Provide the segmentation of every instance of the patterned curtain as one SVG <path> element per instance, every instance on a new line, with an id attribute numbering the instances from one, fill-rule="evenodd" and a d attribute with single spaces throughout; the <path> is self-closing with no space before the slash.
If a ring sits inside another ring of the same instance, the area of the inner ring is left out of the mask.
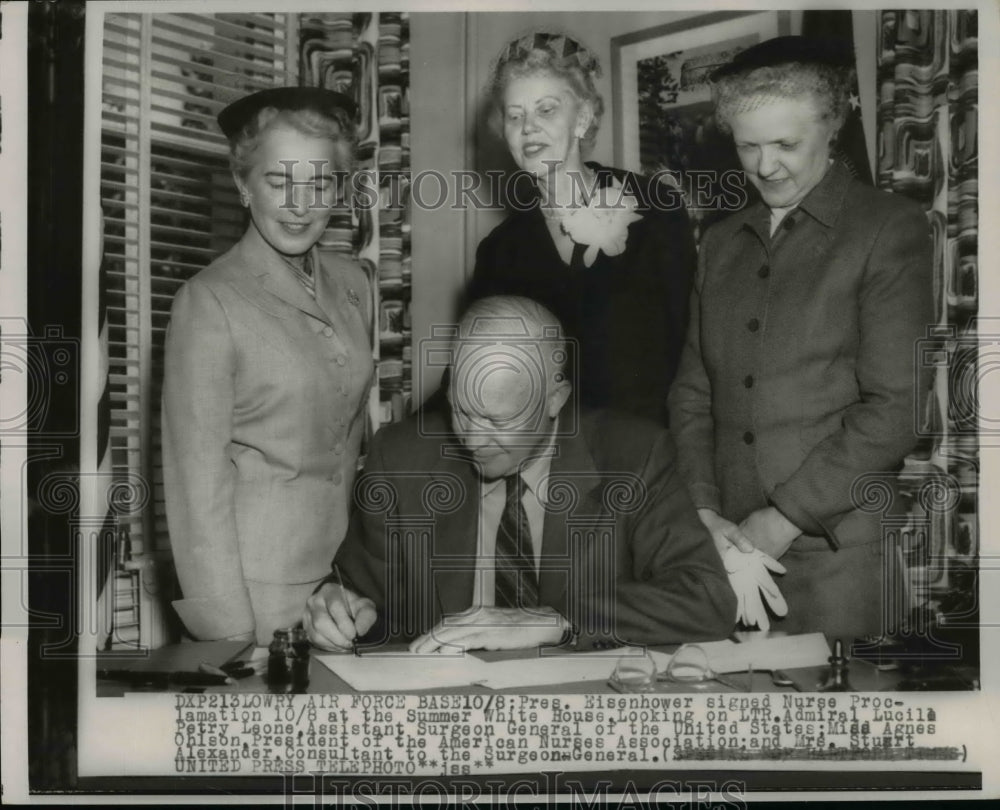
<path id="1" fill-rule="evenodd" d="M 306 13 L 299 15 L 300 84 L 338 90 L 357 100 L 360 109 L 358 169 L 364 178 L 354 205 L 333 216 L 319 249 L 340 252 L 357 258 L 369 274 L 375 317 L 373 340 L 378 364 L 378 384 L 372 397 L 370 426 L 375 429 L 385 423 L 402 419 L 409 412 L 412 393 L 411 335 L 409 309 L 411 294 L 409 216 L 409 125 L 408 106 L 409 62 L 409 23 L 407 13 Z M 370 204 L 377 189 L 378 206 Z"/>
<path id="2" fill-rule="evenodd" d="M 873 185 L 872 171 L 867 150 L 862 118 L 861 103 L 858 81 L 856 76 L 851 87 L 849 113 L 834 146 L 834 157 L 847 166 L 853 176 L 865 184 Z M 849 10 L 824 10 L 806 9 L 802 17 L 802 35 L 837 42 L 845 51 L 856 53 L 853 25 L 853 12 Z"/>
<path id="3" fill-rule="evenodd" d="M 901 534 L 901 551 L 909 570 L 910 608 L 925 607 L 924 615 L 945 615 L 937 627 L 976 632 L 976 571 L 978 552 L 978 456 L 976 379 L 978 284 L 978 174 L 977 109 L 978 69 L 977 18 L 975 10 L 882 11 L 878 65 L 878 126 L 879 136 L 878 187 L 913 198 L 924 206 L 933 232 L 937 324 L 920 350 L 920 363 L 935 366 L 935 387 L 920 407 L 919 420 L 922 444 L 908 460 L 902 477 L 909 502 L 909 526 Z"/>

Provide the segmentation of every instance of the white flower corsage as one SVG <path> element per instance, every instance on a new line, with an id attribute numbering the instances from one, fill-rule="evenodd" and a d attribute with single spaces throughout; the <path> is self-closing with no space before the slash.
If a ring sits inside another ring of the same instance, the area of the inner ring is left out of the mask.
<path id="1" fill-rule="evenodd" d="M 615 179 L 610 186 L 596 192 L 586 207 L 574 209 L 562 219 L 561 229 L 575 243 L 588 246 L 583 258 L 585 266 L 590 267 L 596 259 L 598 252 L 603 251 L 608 257 L 619 255 L 625 251 L 629 225 L 643 217 L 636 210 L 639 204 L 633 195 L 622 191 L 622 184 Z"/>

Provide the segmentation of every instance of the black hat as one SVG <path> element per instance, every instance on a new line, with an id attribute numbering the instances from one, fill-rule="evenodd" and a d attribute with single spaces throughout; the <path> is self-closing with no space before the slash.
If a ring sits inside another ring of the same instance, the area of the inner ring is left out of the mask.
<path id="1" fill-rule="evenodd" d="M 266 107 L 273 107 L 284 110 L 314 109 L 321 112 L 337 110 L 345 111 L 352 120 L 357 112 L 357 104 L 345 94 L 323 88 L 313 87 L 276 87 L 255 92 L 240 98 L 227 106 L 218 115 L 217 120 L 221 129 L 228 139 L 234 137 L 257 112 Z"/>
<path id="2" fill-rule="evenodd" d="M 758 68 L 790 63 L 820 64 L 841 68 L 853 67 L 854 61 L 853 46 L 844 39 L 803 37 L 805 36 L 782 36 L 769 39 L 748 48 L 738 53 L 731 61 L 714 71 L 711 77 L 712 81 L 728 76 L 751 71 Z"/>

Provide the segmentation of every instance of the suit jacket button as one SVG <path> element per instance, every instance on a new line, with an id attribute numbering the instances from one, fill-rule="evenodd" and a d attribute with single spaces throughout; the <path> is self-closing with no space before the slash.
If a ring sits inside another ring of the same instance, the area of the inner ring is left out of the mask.
<path id="1" fill-rule="evenodd" d="M 753 444 L 755 440 L 755 437 L 753 433 L 748 431 L 743 434 L 743 439 L 746 444 L 749 445 Z"/>
<path id="2" fill-rule="evenodd" d="M 770 274 L 770 269 L 769 265 L 765 264 L 759 268 L 758 273 L 759 278 L 766 279 Z"/>
<path id="3" fill-rule="evenodd" d="M 747 327 L 750 332 L 758 332 L 760 325 L 758 318 L 752 318 L 747 322 Z"/>
<path id="4" fill-rule="evenodd" d="M 329 326 L 328 326 L 323 329 L 323 332 L 324 336 L 328 337 L 332 337 L 334 333 L 334 330 Z"/>
<path id="5" fill-rule="evenodd" d="M 744 384 L 746 388 L 751 388 L 754 384 L 754 379 L 753 375 L 747 375 L 744 379 Z"/>
<path id="6" fill-rule="evenodd" d="M 341 354 L 336 357 L 336 363 L 340 366 L 344 366 L 347 359 L 345 355 Z"/>

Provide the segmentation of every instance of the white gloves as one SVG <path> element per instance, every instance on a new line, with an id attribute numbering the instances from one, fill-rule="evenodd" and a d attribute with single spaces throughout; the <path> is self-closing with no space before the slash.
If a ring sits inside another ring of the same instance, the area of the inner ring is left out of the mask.
<path id="1" fill-rule="evenodd" d="M 758 549 L 745 553 L 735 546 L 731 545 L 722 553 L 722 559 L 728 575 L 731 586 L 738 598 L 738 610 L 737 619 L 748 626 L 757 626 L 762 630 L 768 630 L 770 626 L 767 610 L 761 597 L 762 592 L 768 604 L 775 614 L 782 617 L 787 614 L 787 604 L 771 576 L 769 571 L 781 574 L 787 573 L 785 567 L 768 555 Z"/>

